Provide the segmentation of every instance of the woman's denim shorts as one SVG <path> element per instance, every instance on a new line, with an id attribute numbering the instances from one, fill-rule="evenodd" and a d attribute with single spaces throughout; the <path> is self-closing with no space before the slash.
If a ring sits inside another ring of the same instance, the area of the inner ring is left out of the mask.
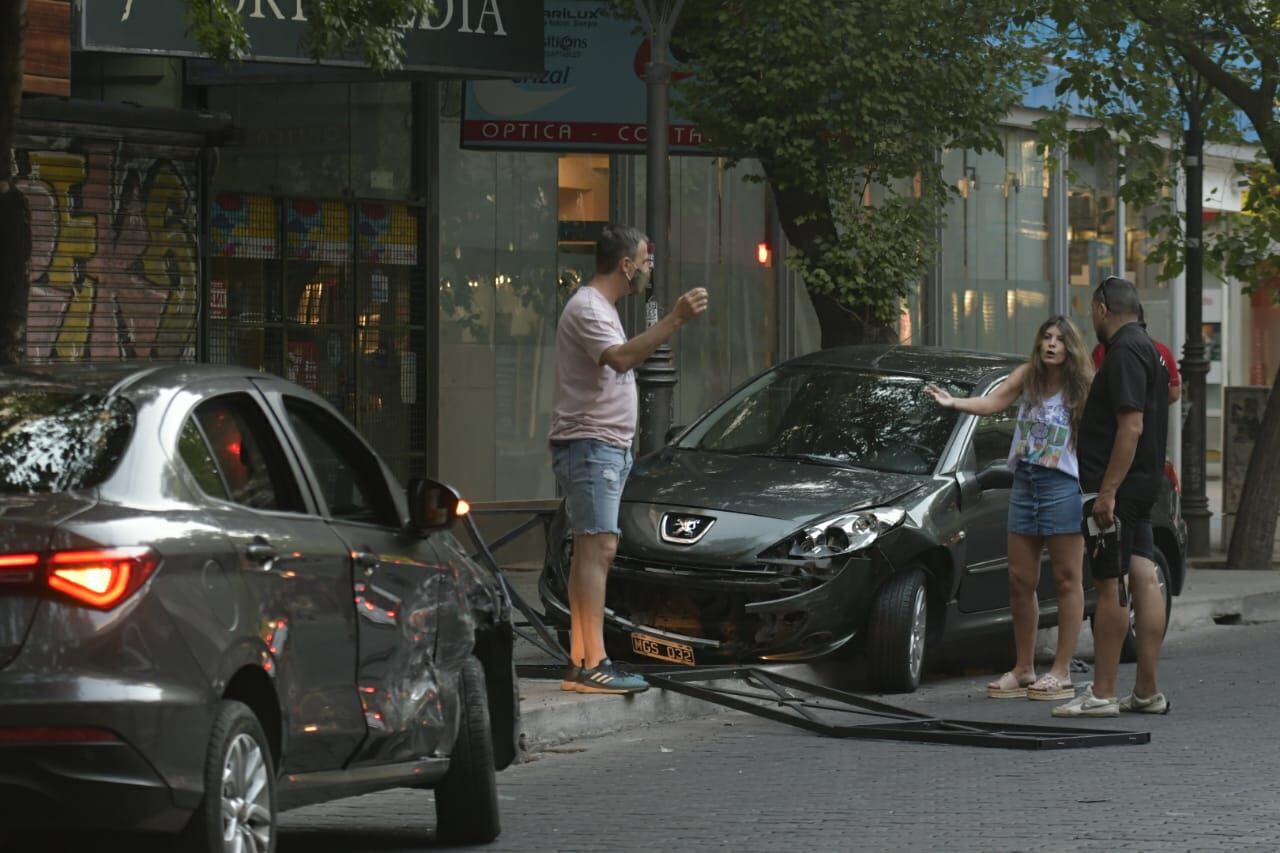
<path id="1" fill-rule="evenodd" d="M 574 439 L 562 442 L 554 442 L 551 446 L 554 473 L 560 490 L 565 497 L 566 509 L 571 528 L 575 535 L 605 533 L 620 534 L 618 519 L 622 492 L 632 466 L 632 452 L 595 439 Z"/>
<path id="2" fill-rule="evenodd" d="M 1019 463 L 1015 472 L 1013 486 L 1009 497 L 1008 532 L 1028 536 L 1047 536 L 1069 534 L 1080 534 L 1083 517 L 1082 495 L 1078 479 L 1059 470 L 1028 463 Z"/>

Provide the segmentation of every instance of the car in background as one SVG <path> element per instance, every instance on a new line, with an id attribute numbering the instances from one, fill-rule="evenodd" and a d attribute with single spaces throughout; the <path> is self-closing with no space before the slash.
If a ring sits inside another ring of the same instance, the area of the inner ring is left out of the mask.
<path id="1" fill-rule="evenodd" d="M 619 542 L 607 589 L 606 639 L 614 655 L 683 664 L 813 660 L 847 647 L 865 652 L 873 685 L 883 691 L 912 691 L 920 683 L 927 648 L 948 652 L 961 640 L 988 635 L 1010 647 L 1006 518 L 1012 476 L 1007 464 L 1017 408 L 984 418 L 939 408 L 923 389 L 935 381 L 959 396 L 990 394 L 1023 360 L 1013 356 L 901 346 L 863 346 L 825 350 L 786 362 L 751 379 L 657 451 L 637 461 L 622 495 Z M 1185 527 L 1180 517 L 1176 479 L 1169 479 L 1154 518 L 1157 564 L 1168 610 L 1185 577 Z M 566 585 L 572 543 L 563 506 L 552 520 L 539 591 L 548 616 L 562 627 L 568 624 Z M 1041 626 L 1055 625 L 1058 617 L 1048 555 L 1039 588 Z M 1096 598 L 1090 583 L 1085 605 L 1091 613 Z"/>
<path id="2" fill-rule="evenodd" d="M 468 507 L 444 484 L 415 479 L 404 491 L 371 448 L 326 401 L 296 385 L 246 368 L 137 364 L 13 367 L 0 370 L 0 827 L 84 828 L 182 834 L 169 850 L 226 852 L 274 850 L 277 814 L 281 809 L 392 787 L 435 788 L 437 838 L 454 842 L 486 842 L 500 832 L 495 774 L 517 754 L 518 712 L 509 601 L 496 579 L 471 560 L 448 529 Z"/>

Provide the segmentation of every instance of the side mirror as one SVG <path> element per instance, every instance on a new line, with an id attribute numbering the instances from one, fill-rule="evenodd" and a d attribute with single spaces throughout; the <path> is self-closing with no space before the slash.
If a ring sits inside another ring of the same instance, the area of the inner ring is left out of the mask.
<path id="1" fill-rule="evenodd" d="M 686 425 L 677 425 L 669 428 L 666 433 L 664 439 L 664 445 L 669 444 L 681 433 L 686 429 Z"/>
<path id="2" fill-rule="evenodd" d="M 415 478 L 408 484 L 407 495 L 411 527 L 420 535 L 449 528 L 458 519 L 467 515 L 471 506 L 451 487 L 437 481 Z"/>
<path id="3" fill-rule="evenodd" d="M 1003 489 L 1010 489 L 1013 484 L 1013 472 L 1005 465 L 998 464 L 989 466 L 978 472 L 976 476 L 977 483 L 982 490 Z"/>

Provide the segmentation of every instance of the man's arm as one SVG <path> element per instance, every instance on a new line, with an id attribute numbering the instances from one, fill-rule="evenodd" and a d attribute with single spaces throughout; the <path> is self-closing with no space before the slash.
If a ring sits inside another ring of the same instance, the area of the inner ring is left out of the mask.
<path id="1" fill-rule="evenodd" d="M 1168 403 L 1171 405 L 1179 401 L 1181 394 L 1181 386 L 1170 384 L 1168 391 Z"/>
<path id="2" fill-rule="evenodd" d="M 706 310 L 708 298 L 705 288 L 696 288 L 685 293 L 678 299 L 675 308 L 655 325 L 623 344 L 610 347 L 601 354 L 600 363 L 611 368 L 618 373 L 625 373 L 639 366 L 660 346 L 668 340 L 686 322 Z"/>
<path id="3" fill-rule="evenodd" d="M 1117 414 L 1117 431 L 1107 468 L 1104 474 L 1098 497 L 1094 504 L 1093 514 L 1100 526 L 1108 527 L 1113 523 L 1116 497 L 1117 492 L 1132 465 L 1140 437 L 1143 431 L 1143 412 L 1139 410 L 1125 410 Z"/>

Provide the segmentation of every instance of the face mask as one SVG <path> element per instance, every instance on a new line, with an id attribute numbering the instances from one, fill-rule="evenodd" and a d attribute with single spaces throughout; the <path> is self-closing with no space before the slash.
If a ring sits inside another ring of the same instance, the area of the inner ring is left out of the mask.
<path id="1" fill-rule="evenodd" d="M 638 269 L 631 279 L 629 279 L 630 289 L 631 294 L 645 291 L 649 281 L 650 276 L 647 270 L 642 269 Z"/>

